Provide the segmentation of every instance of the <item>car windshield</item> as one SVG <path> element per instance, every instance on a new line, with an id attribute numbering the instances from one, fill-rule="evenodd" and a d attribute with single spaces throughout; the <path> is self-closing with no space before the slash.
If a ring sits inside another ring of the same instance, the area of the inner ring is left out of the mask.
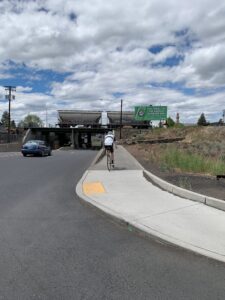
<path id="1" fill-rule="evenodd" d="M 31 141 L 27 141 L 26 144 L 45 144 L 45 142 L 40 140 L 29 140 Z"/>
<path id="2" fill-rule="evenodd" d="M 26 144 L 37 144 L 38 142 L 34 140 L 29 140 L 31 141 L 26 142 Z"/>

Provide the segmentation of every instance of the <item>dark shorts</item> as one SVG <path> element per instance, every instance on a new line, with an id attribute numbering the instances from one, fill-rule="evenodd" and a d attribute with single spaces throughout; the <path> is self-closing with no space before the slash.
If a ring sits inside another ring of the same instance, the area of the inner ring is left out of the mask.
<path id="1" fill-rule="evenodd" d="M 105 145 L 105 149 L 108 150 L 110 150 L 111 153 L 115 152 L 114 151 L 113 145 L 109 146 Z"/>

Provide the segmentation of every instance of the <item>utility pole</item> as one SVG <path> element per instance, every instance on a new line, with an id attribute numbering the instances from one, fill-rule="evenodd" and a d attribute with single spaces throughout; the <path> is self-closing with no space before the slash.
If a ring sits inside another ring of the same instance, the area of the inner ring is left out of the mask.
<path id="1" fill-rule="evenodd" d="M 11 125 L 11 102 L 12 98 L 15 99 L 15 96 L 12 96 L 12 91 L 16 91 L 16 87 L 14 86 L 4 86 L 6 91 L 8 91 L 8 95 L 6 95 L 6 99 L 8 99 L 8 133 L 7 142 L 10 143 L 10 139 Z"/>
<path id="2" fill-rule="evenodd" d="M 46 106 L 46 118 L 45 127 L 48 127 L 48 124 L 47 126 L 48 122 L 48 116 L 47 103 Z"/>
<path id="3" fill-rule="evenodd" d="M 120 117 L 120 140 L 122 137 L 122 111 L 123 105 L 123 101 L 121 98 L 121 104 Z"/>

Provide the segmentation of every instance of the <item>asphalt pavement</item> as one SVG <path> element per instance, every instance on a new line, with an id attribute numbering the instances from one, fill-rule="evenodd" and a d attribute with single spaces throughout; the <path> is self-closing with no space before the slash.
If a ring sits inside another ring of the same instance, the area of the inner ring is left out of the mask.
<path id="1" fill-rule="evenodd" d="M 143 167 L 122 146 L 118 146 L 115 152 L 115 169 L 109 172 L 106 167 L 106 159 L 105 157 L 86 171 L 83 176 L 77 187 L 77 192 L 80 197 L 112 216 L 123 222 L 148 234 L 168 242 L 214 259 L 225 262 L 225 212 L 218 209 L 207 206 L 202 203 L 196 202 L 186 199 L 180 197 L 161 189 L 147 180 L 143 175 Z"/>
<path id="2" fill-rule="evenodd" d="M 225 275 L 224 263 L 201 256 L 170 245 L 155 238 L 146 238 L 127 227 L 122 226 L 91 205 L 79 198 L 75 193 L 75 187 L 84 173 L 89 167 L 98 152 L 89 150 L 53 151 L 53 156 L 47 157 L 24 157 L 20 154 L 0 154 L 0 299 L 9 300 L 53 300 L 89 299 L 94 300 L 159 299 L 188 300 L 202 299 L 206 300 L 217 299 L 224 299 L 225 291 L 224 279 Z M 120 168 L 127 168 L 130 166 L 123 163 Z M 128 170 L 116 170 L 122 172 Z"/>

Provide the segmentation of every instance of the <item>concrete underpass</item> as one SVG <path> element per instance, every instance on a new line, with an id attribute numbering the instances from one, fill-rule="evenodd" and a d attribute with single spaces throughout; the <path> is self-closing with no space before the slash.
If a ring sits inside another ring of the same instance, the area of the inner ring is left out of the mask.
<path id="1" fill-rule="evenodd" d="M 23 143 L 29 140 L 34 139 L 45 140 L 53 149 L 57 149 L 64 146 L 70 146 L 75 149 L 97 149 L 102 147 L 103 139 L 104 134 L 110 130 L 107 128 L 32 128 L 27 130 Z"/>

